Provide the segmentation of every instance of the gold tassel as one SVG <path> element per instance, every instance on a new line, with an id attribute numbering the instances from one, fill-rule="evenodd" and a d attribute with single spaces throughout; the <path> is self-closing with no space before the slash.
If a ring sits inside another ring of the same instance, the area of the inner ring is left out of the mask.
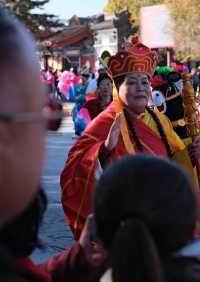
<path id="1" fill-rule="evenodd" d="M 184 90 L 183 91 L 183 99 L 184 113 L 184 117 L 186 122 L 187 132 L 188 136 L 192 138 L 193 141 L 199 139 L 200 131 L 199 123 L 198 118 L 198 110 L 195 99 L 195 94 L 193 88 L 191 84 L 190 77 L 188 74 L 184 74 L 183 77 Z"/>
<path id="2" fill-rule="evenodd" d="M 183 97 L 184 115 L 187 131 L 188 137 L 191 137 L 193 141 L 198 140 L 199 140 L 200 130 L 198 118 L 198 110 L 195 99 L 195 95 L 194 90 L 191 83 L 189 74 L 183 74 L 183 86 L 184 84 L 183 93 Z M 199 185 L 195 188 L 195 192 L 200 191 L 200 160 L 196 159 L 196 171 Z"/>

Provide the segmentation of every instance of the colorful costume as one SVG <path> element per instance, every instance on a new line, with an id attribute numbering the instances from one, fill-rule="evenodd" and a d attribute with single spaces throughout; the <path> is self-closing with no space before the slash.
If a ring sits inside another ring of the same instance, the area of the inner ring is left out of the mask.
<path id="1" fill-rule="evenodd" d="M 137 117 L 131 116 L 127 120 L 127 111 L 121 104 L 115 88 L 113 93 L 114 102 L 96 118 L 92 121 L 83 134 L 70 151 L 68 157 L 65 167 L 61 175 L 62 201 L 64 211 L 75 237 L 78 238 L 83 227 L 86 217 L 91 211 L 91 202 L 92 190 L 95 182 L 101 169 L 126 155 L 138 153 L 137 142 L 133 139 L 132 124 L 141 144 L 143 153 L 158 155 L 168 158 L 173 156 L 176 159 L 185 161 L 184 165 L 192 170 L 192 166 L 183 143 L 173 130 L 170 122 L 167 117 L 160 113 L 159 111 L 148 108 L 145 112 Z M 108 70 L 114 79 L 118 76 L 136 72 L 142 72 L 152 76 L 157 60 L 156 53 L 145 46 L 139 43 L 127 51 L 121 51 L 115 56 L 108 58 Z M 117 144 L 114 150 L 108 152 L 104 145 L 111 127 L 115 119 L 117 113 L 120 117 L 120 127 L 121 133 Z M 165 140 L 163 141 L 163 135 L 165 135 Z"/>
<path id="2" fill-rule="evenodd" d="M 62 198 L 62 203 L 70 225 L 75 235 L 79 235 L 87 216 L 91 211 L 91 199 L 92 191 L 96 178 L 96 172 L 98 172 L 98 162 L 100 151 L 107 137 L 108 133 L 116 115 L 116 110 L 114 104 L 112 104 L 95 119 L 91 123 L 84 133 L 79 139 L 70 151 L 68 156 L 68 160 L 63 171 L 61 176 Z M 147 111 L 139 118 L 133 118 L 133 122 L 143 145 L 146 153 L 167 157 L 166 149 L 159 135 L 157 127 L 151 115 Z M 184 150 L 184 145 L 177 135 L 174 132 L 168 119 L 157 111 L 156 114 L 164 127 L 170 144 L 174 151 Z M 111 163 L 129 154 L 125 148 L 122 135 L 121 134 L 117 147 L 108 156 L 106 151 L 102 153 L 106 155 L 103 157 L 107 160 L 107 164 Z"/>
<path id="3" fill-rule="evenodd" d="M 162 73 L 162 72 L 157 76 L 155 76 L 152 82 L 153 92 L 152 91 L 153 100 L 153 104 L 155 104 L 160 111 L 167 115 L 170 120 L 175 131 L 183 141 L 186 145 L 191 143 L 191 139 L 187 132 L 186 123 L 184 117 L 183 97 L 182 93 L 183 89 L 183 84 L 181 74 L 173 70 L 168 70 L 168 72 Z M 160 69 L 162 70 L 162 66 Z"/>
<path id="4" fill-rule="evenodd" d="M 158 67 L 158 73 L 151 82 L 153 89 L 152 95 L 153 99 L 153 104 L 156 105 L 159 110 L 167 115 L 171 122 L 174 130 L 177 134 L 182 140 L 186 146 L 192 142 L 194 137 L 198 139 L 199 131 L 195 132 L 199 129 L 198 121 L 191 120 L 194 115 L 198 118 L 197 107 L 195 104 L 195 97 L 193 92 L 192 94 L 192 85 L 188 88 L 189 78 L 190 74 L 182 74 L 166 67 Z M 196 171 L 196 168 L 199 167 L 199 161 L 193 169 L 194 179 L 197 187 L 199 186 L 197 182 L 197 176 L 200 173 Z M 194 129 L 190 130 L 190 134 L 188 134 L 188 126 L 187 119 L 189 119 L 191 124 Z M 187 87 L 184 85 L 182 77 L 186 77 L 187 75 L 188 79 Z M 189 97 L 189 100 L 185 102 L 186 95 L 185 91 L 187 91 L 187 96 L 190 95 L 193 101 L 193 103 Z M 188 107 L 191 108 L 190 109 L 188 114 Z M 198 188 L 196 192 L 200 192 Z"/>
<path id="5" fill-rule="evenodd" d="M 178 73 L 174 71 L 170 71 L 170 72 L 164 74 L 164 73 L 159 76 L 160 78 L 160 83 L 158 80 L 158 76 L 155 77 L 152 82 L 153 90 L 153 101 L 154 103 L 158 108 L 160 110 L 167 115 L 171 122 L 177 134 L 183 139 L 187 138 L 186 126 L 185 125 L 184 118 L 184 114 L 182 94 L 183 87 L 177 87 L 177 84 L 181 86 L 182 82 L 181 75 Z M 158 101 L 158 96 L 160 99 L 160 104 Z"/>
<path id="6" fill-rule="evenodd" d="M 103 111 L 102 107 L 101 106 L 100 100 L 97 97 L 96 99 L 92 99 L 87 102 L 80 110 L 77 114 L 77 123 L 79 123 L 79 133 L 81 134 L 85 129 L 91 121 L 93 119 Z"/>
<path id="7" fill-rule="evenodd" d="M 79 111 L 77 114 L 77 120 L 79 123 L 79 129 L 83 129 L 81 130 L 83 131 L 78 133 L 82 133 L 84 130 L 93 119 L 98 115 L 111 103 L 112 99 L 112 81 L 109 75 L 107 74 L 100 74 L 96 83 L 98 88 L 94 93 L 90 93 L 90 98 L 86 103 Z M 101 81 L 105 81 L 106 85 L 103 85 L 103 90 L 99 85 L 103 82 Z"/>
<path id="8" fill-rule="evenodd" d="M 86 125 L 84 118 L 83 118 L 79 116 L 78 117 L 78 113 L 84 105 L 85 105 L 86 101 L 85 95 L 78 95 L 80 96 L 76 97 L 76 101 L 74 107 L 72 109 L 71 116 L 72 114 L 72 119 L 74 123 L 75 134 L 77 135 L 81 135 L 82 131 L 85 129 Z"/>

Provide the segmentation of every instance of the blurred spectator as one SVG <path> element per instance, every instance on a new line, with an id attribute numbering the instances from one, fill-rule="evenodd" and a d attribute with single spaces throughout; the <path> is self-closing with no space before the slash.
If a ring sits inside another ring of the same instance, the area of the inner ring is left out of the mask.
<path id="1" fill-rule="evenodd" d="M 49 68 L 46 74 L 46 82 L 50 85 L 51 89 L 51 92 L 54 96 L 56 91 L 55 81 L 56 83 L 56 78 L 54 73 L 52 69 L 50 68 Z"/>
<path id="2" fill-rule="evenodd" d="M 96 79 L 95 74 L 92 74 L 87 87 L 86 92 L 86 100 L 89 101 L 91 99 L 96 98 L 96 94 L 95 94 L 97 87 L 97 77 Z"/>
<path id="3" fill-rule="evenodd" d="M 84 129 L 85 127 L 85 125 L 83 125 L 77 122 L 77 114 L 84 105 L 85 105 L 86 101 L 86 91 L 88 86 L 89 80 L 89 74 L 87 73 L 82 73 L 81 76 L 81 81 L 78 87 L 77 88 L 77 92 L 75 100 L 75 104 L 72 110 L 72 118 L 74 123 L 75 135 L 77 135 L 79 136 Z"/>
<path id="4" fill-rule="evenodd" d="M 110 77 L 105 73 L 100 75 L 97 81 L 97 87 L 96 96 L 98 97 L 89 100 L 81 109 L 77 114 L 76 119 L 76 123 L 79 128 L 79 133 L 81 134 L 86 127 L 91 121 L 93 119 L 97 116 L 104 110 L 105 110 L 108 105 L 112 102 L 112 81 Z"/>
<path id="5" fill-rule="evenodd" d="M 41 82 L 38 61 L 36 54 L 35 45 L 29 32 L 20 24 L 16 18 L 0 7 L 0 67 L 1 72 L 0 79 L 1 89 L 0 100 L 0 183 L 1 189 L 0 196 L 0 281 L 11 282 L 33 282 L 96 281 L 96 266 L 102 263 L 104 256 L 100 252 L 94 249 L 90 240 L 91 224 L 89 218 L 79 242 L 73 246 L 69 252 L 64 252 L 57 257 L 50 260 L 45 264 L 40 266 L 33 263 L 29 257 L 35 248 L 41 246 L 38 236 L 38 231 L 47 203 L 46 195 L 41 187 L 40 182 L 43 161 L 45 134 L 45 122 L 48 121 L 46 113 L 43 109 L 44 105 L 44 88 Z M 8 75 L 13 77 L 11 82 L 8 80 Z"/>
<path id="6" fill-rule="evenodd" d="M 192 76 L 191 77 L 192 82 L 195 93 L 196 92 L 199 90 L 199 86 L 200 82 L 199 74 L 197 70 L 193 68 L 191 71 Z"/>

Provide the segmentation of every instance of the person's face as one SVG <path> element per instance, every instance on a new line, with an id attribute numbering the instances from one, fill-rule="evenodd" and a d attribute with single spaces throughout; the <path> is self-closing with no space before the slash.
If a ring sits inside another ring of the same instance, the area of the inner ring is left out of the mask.
<path id="1" fill-rule="evenodd" d="M 147 75 L 142 73 L 132 73 L 134 74 L 127 75 L 123 83 L 120 85 L 119 90 L 119 96 L 124 105 L 126 106 L 136 114 L 139 114 L 144 112 L 146 106 L 147 106 L 149 98 L 151 94 L 151 90 L 149 80 Z"/>
<path id="2" fill-rule="evenodd" d="M 112 97 L 112 83 L 110 79 L 105 79 L 101 81 L 99 85 L 99 95 L 101 100 L 105 102 L 110 102 Z"/>
<path id="3" fill-rule="evenodd" d="M 0 140 L 0 188 L 1 186 L 0 211 L 1 215 L 0 224 L 4 223 L 14 215 L 15 215 L 22 211 L 28 204 L 37 191 L 40 181 L 44 149 L 45 125 L 43 119 L 35 121 L 30 119 L 29 121 L 24 120 L 20 122 L 6 123 L 0 122 L 0 136 L 4 136 Z M 1 114 L 14 115 L 22 113 L 31 113 L 40 114 L 43 108 L 44 90 L 39 78 L 39 72 L 38 72 L 30 66 L 28 67 L 24 66 L 20 71 L 10 69 L 9 73 L 13 77 L 11 85 L 6 82 L 6 70 L 4 70 L 5 74 L 5 77 L 1 76 L 1 83 L 3 90 L 6 94 L 2 98 L 2 106 L 0 106 L 0 110 Z"/>
<path id="4" fill-rule="evenodd" d="M 107 70 L 104 68 L 98 70 L 98 75 L 104 74 L 107 73 Z"/>

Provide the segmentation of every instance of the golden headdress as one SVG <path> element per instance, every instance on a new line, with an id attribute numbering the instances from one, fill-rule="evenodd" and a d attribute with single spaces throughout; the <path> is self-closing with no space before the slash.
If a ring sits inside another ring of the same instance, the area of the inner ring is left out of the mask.
<path id="1" fill-rule="evenodd" d="M 152 77 L 154 73 L 156 65 L 157 65 L 158 61 L 158 59 L 156 51 L 152 50 L 146 46 L 139 42 L 137 37 L 132 37 L 131 42 L 132 43 L 125 43 L 123 47 L 124 50 L 119 51 L 118 53 L 113 56 L 107 56 L 107 58 L 104 57 L 104 58 L 106 65 L 107 70 L 114 80 L 117 77 L 135 72 L 140 72 L 145 73 L 150 77 Z"/>

